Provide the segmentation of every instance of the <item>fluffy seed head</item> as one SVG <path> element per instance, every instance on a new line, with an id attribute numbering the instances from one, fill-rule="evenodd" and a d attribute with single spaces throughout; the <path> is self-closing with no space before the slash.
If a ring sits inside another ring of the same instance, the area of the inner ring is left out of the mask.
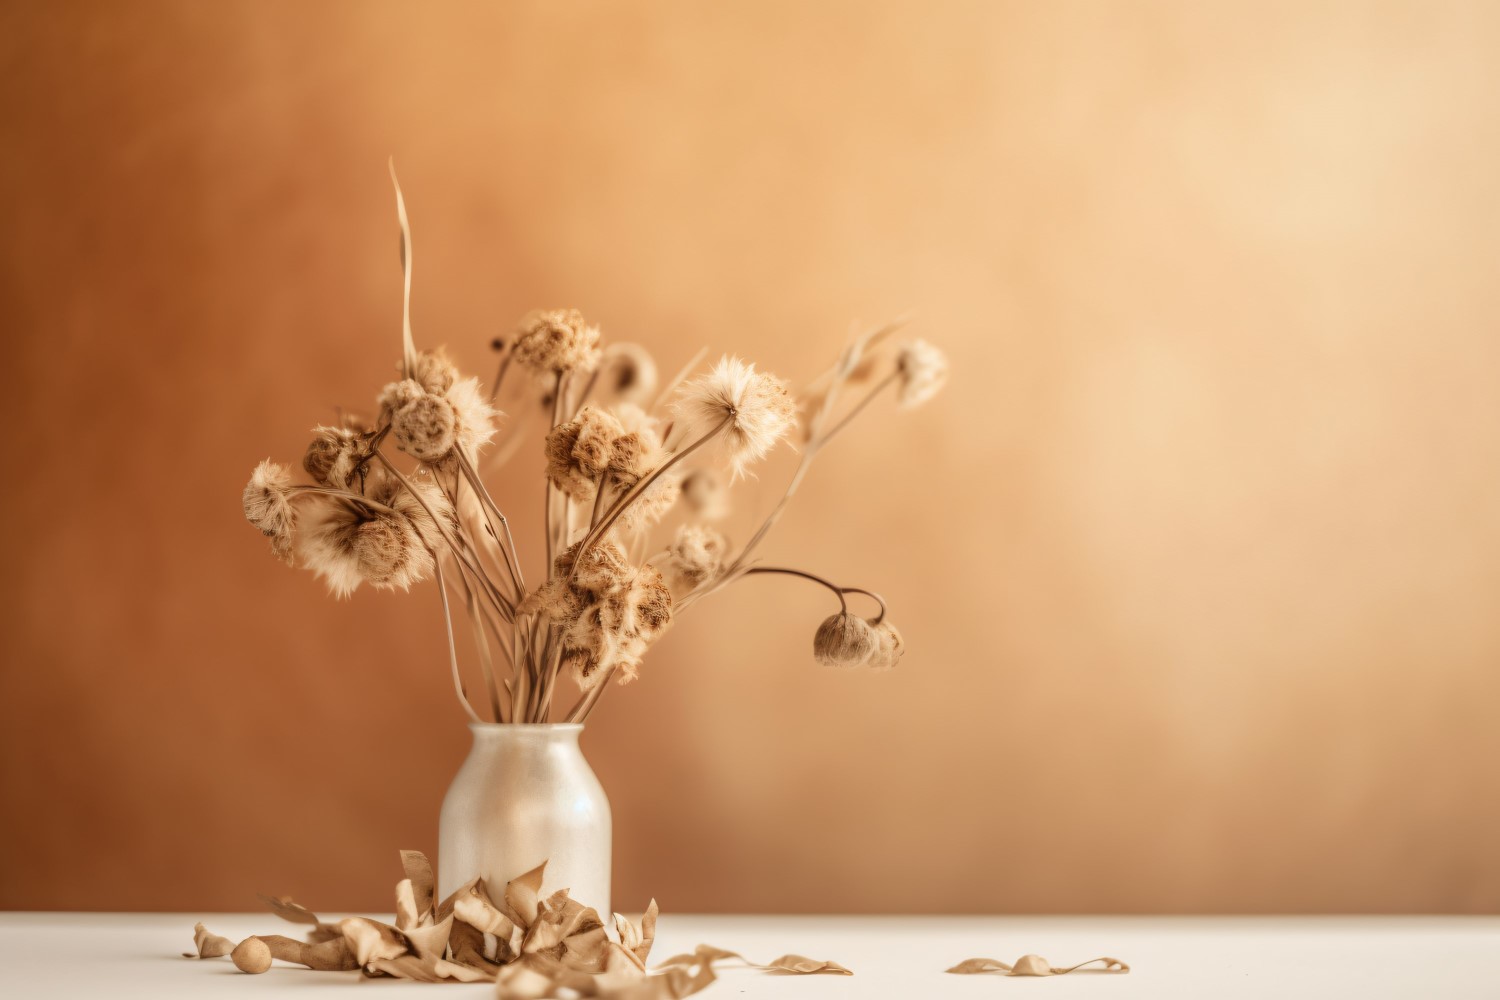
<path id="1" fill-rule="evenodd" d="M 949 365 L 946 355 L 938 348 L 923 340 L 914 340 L 901 346 L 897 355 L 897 367 L 900 377 L 898 400 L 900 407 L 907 409 L 914 408 L 928 401 L 942 389 L 948 377 Z"/>
<path id="2" fill-rule="evenodd" d="M 446 395 L 459 379 L 458 370 L 441 349 L 436 351 L 422 351 L 418 353 L 415 366 L 410 378 L 418 383 L 426 392 L 436 395 Z"/>
<path id="3" fill-rule="evenodd" d="M 520 363 L 537 370 L 558 373 L 580 370 L 591 371 L 598 365 L 600 358 L 598 347 L 599 329 L 588 324 L 577 309 L 534 310 L 522 319 L 517 330 L 512 356 Z"/>
<path id="4" fill-rule="evenodd" d="M 425 393 L 392 412 L 391 417 L 392 432 L 400 448 L 421 461 L 437 463 L 447 458 L 452 451 L 456 440 L 457 416 L 452 405 L 442 396 Z"/>
<path id="5" fill-rule="evenodd" d="M 243 491 L 242 502 L 244 514 L 248 522 L 262 532 L 269 540 L 272 551 L 280 559 L 290 562 L 296 521 L 295 511 L 290 499 L 291 474 L 285 467 L 267 459 L 257 466 Z"/>
<path id="6" fill-rule="evenodd" d="M 709 372 L 687 382 L 682 387 L 674 410 L 696 436 L 724 427 L 718 434 L 736 477 L 743 475 L 749 465 L 765 456 L 787 433 L 795 421 L 795 403 L 785 383 L 771 374 L 754 370 L 754 365 L 726 356 Z"/>
<path id="7" fill-rule="evenodd" d="M 544 440 L 544 449 L 547 460 L 546 474 L 553 484 L 577 502 L 588 502 L 594 499 L 598 482 L 612 460 L 615 444 L 624 432 L 619 423 L 609 412 L 586 406 L 578 417 L 553 428 Z"/>
<path id="8" fill-rule="evenodd" d="M 874 628 L 864 619 L 847 611 L 831 616 L 822 623 L 814 638 L 814 657 L 819 663 L 829 666 L 852 668 L 864 665 L 878 646 L 878 640 Z"/>

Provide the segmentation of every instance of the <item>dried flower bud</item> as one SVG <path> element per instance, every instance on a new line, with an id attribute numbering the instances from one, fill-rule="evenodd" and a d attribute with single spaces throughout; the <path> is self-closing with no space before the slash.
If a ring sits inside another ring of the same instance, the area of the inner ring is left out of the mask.
<path id="1" fill-rule="evenodd" d="M 874 628 L 864 619 L 847 611 L 826 618 L 819 628 L 814 638 L 814 658 L 823 665 L 851 668 L 864 665 L 878 646 L 878 640 Z"/>
<path id="2" fill-rule="evenodd" d="M 914 408 L 929 400 L 941 390 L 948 377 L 949 365 L 946 355 L 938 348 L 922 340 L 915 340 L 901 346 L 897 356 L 897 368 L 900 375 L 899 406 L 906 409 Z"/>
<path id="3" fill-rule="evenodd" d="M 631 343 L 614 343 L 604 349 L 599 369 L 601 387 L 611 398 L 630 403 L 648 402 L 656 392 L 658 381 L 657 369 L 651 354 L 639 345 Z"/>
<path id="4" fill-rule="evenodd" d="M 559 373 L 578 370 L 591 371 L 598 365 L 601 354 L 598 349 L 599 329 L 587 324 L 577 309 L 534 310 L 523 318 L 518 328 L 513 349 L 513 357 L 522 364 L 537 370 Z"/>
<path id="5" fill-rule="evenodd" d="M 282 465 L 266 460 L 257 466 L 243 492 L 242 503 L 246 520 L 269 538 L 272 551 L 279 558 L 290 563 L 296 518 L 290 495 L 291 473 Z"/>
<path id="6" fill-rule="evenodd" d="M 437 361 L 428 360 L 426 376 L 436 385 L 448 381 L 448 386 L 442 394 L 430 392 L 416 379 L 408 379 L 388 384 L 380 393 L 381 421 L 389 423 L 400 447 L 420 460 L 435 464 L 449 457 L 455 446 L 462 448 L 471 462 L 495 434 L 493 420 L 497 413 L 489 404 L 475 378 L 448 380 L 446 374 L 452 367 L 439 368 Z"/>
<path id="7" fill-rule="evenodd" d="M 353 428 L 321 426 L 314 428 L 314 437 L 303 456 L 303 468 L 318 484 L 338 489 L 348 489 L 365 454 L 361 431 Z"/>
<path id="8" fill-rule="evenodd" d="M 729 492 L 719 474 L 713 469 L 699 469 L 687 474 L 681 485 L 681 494 L 688 507 L 698 519 L 706 521 L 720 520 L 729 513 Z"/>
<path id="9" fill-rule="evenodd" d="M 878 671 L 888 670 L 895 667 L 904 653 L 904 641 L 899 631 L 887 620 L 883 620 L 878 624 L 873 626 L 877 641 L 876 647 L 867 664 L 870 669 Z"/>
<path id="10" fill-rule="evenodd" d="M 723 535 L 705 524 L 685 524 L 679 527 L 673 543 L 668 549 L 666 565 L 676 590 L 686 592 L 717 576 L 722 569 L 724 560 L 728 553 L 728 544 Z"/>
<path id="11" fill-rule="evenodd" d="M 615 443 L 623 433 L 621 425 L 611 414 L 593 407 L 585 407 L 575 420 L 557 425 L 548 434 L 543 445 L 547 461 L 546 474 L 553 484 L 577 502 L 587 502 L 594 499 L 598 483 L 612 460 Z"/>

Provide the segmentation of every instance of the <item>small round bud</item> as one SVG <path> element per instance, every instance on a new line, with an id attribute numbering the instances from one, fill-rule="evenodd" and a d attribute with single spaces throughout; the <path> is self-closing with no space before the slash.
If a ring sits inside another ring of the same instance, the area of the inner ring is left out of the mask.
<path id="1" fill-rule="evenodd" d="M 878 646 L 878 640 L 874 628 L 864 619 L 847 611 L 829 617 L 820 626 L 814 638 L 814 657 L 820 664 L 849 668 L 861 666 L 869 659 Z"/>
<path id="2" fill-rule="evenodd" d="M 873 670 L 882 671 L 894 668 L 904 653 L 904 641 L 899 631 L 887 620 L 882 620 L 879 624 L 872 626 L 878 643 L 867 664 Z"/>
<path id="3" fill-rule="evenodd" d="M 253 936 L 245 939 L 236 946 L 231 953 L 231 958 L 234 964 L 240 971 L 250 974 L 260 974 L 268 971 L 272 963 L 272 956 L 270 948 L 261 938 Z"/>

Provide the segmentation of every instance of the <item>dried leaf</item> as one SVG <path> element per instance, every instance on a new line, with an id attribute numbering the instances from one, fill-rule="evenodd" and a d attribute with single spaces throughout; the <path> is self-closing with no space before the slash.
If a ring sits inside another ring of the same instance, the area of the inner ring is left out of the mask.
<path id="1" fill-rule="evenodd" d="M 296 903 L 289 897 L 278 897 L 260 894 L 259 898 L 278 916 L 290 922 L 317 926 L 322 923 L 319 918 L 305 907 Z"/>
<path id="2" fill-rule="evenodd" d="M 397 884 L 395 899 L 395 924 L 398 929 L 405 931 L 422 925 L 424 912 L 419 910 L 411 880 L 403 879 Z"/>
<path id="3" fill-rule="evenodd" d="M 539 898 L 546 862 L 544 861 L 535 868 L 511 880 L 506 886 L 504 893 L 505 902 L 513 912 L 511 918 L 529 928 L 536 920 L 539 906 Z"/>
<path id="4" fill-rule="evenodd" d="M 751 968 L 769 971 L 776 971 L 802 975 L 823 974 L 854 975 L 852 971 L 836 962 L 811 959 L 793 954 L 785 955 L 767 964 L 755 963 L 738 953 L 708 945 L 699 945 L 693 954 L 678 955 L 668 959 L 656 968 L 661 969 L 690 966 L 703 961 L 712 962 L 726 960 L 735 960 Z"/>
<path id="5" fill-rule="evenodd" d="M 643 963 L 647 962 L 654 940 L 655 928 L 659 911 L 657 901 L 653 898 L 650 902 L 639 927 L 622 914 L 615 914 L 614 918 L 617 932 L 623 945 L 633 953 Z"/>
<path id="6" fill-rule="evenodd" d="M 183 953 L 183 957 L 204 959 L 229 956 L 235 947 L 235 942 L 221 936 L 208 931 L 204 924 L 200 922 L 195 924 L 194 933 L 195 952 Z"/>
<path id="7" fill-rule="evenodd" d="M 1097 963 L 1103 963 L 1103 968 L 1088 971 L 1111 973 L 1129 973 L 1129 965 L 1118 959 L 1107 957 L 1096 958 L 1068 967 L 1054 967 L 1040 956 L 1028 954 L 1023 956 L 1012 965 L 995 959 L 975 958 L 964 961 L 946 971 L 953 974 L 980 974 L 996 972 L 1011 976 L 1045 976 L 1064 975 Z"/>
<path id="8" fill-rule="evenodd" d="M 407 879 L 411 882 L 416 904 L 419 914 L 430 913 L 433 907 L 435 880 L 432 866 L 426 855 L 419 851 L 404 850 L 399 853 Z"/>
<path id="9" fill-rule="evenodd" d="M 349 948 L 359 965 L 367 966 L 376 959 L 394 959 L 413 951 L 412 947 L 405 934 L 393 927 L 367 918 L 355 917 L 342 920 L 339 924 Z"/>
<path id="10" fill-rule="evenodd" d="M 454 917 L 463 925 L 473 928 L 483 935 L 492 936 L 497 944 L 493 952 L 485 946 L 479 952 L 479 956 L 499 964 L 513 960 L 521 951 L 523 929 L 496 907 L 486 891 L 482 880 L 476 880 L 454 895 L 451 906 Z"/>

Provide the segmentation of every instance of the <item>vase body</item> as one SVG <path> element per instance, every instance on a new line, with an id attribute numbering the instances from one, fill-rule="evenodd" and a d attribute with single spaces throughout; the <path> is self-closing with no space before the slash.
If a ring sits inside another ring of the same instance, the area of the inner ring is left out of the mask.
<path id="1" fill-rule="evenodd" d="M 438 873 L 440 900 L 478 875 L 497 895 L 510 880 L 546 862 L 542 894 L 568 888 L 571 898 L 609 918 L 612 844 L 611 811 L 602 787 L 583 755 L 579 743 L 582 724 L 511 724 L 473 723 L 473 746 L 448 791 L 440 815 Z"/>

